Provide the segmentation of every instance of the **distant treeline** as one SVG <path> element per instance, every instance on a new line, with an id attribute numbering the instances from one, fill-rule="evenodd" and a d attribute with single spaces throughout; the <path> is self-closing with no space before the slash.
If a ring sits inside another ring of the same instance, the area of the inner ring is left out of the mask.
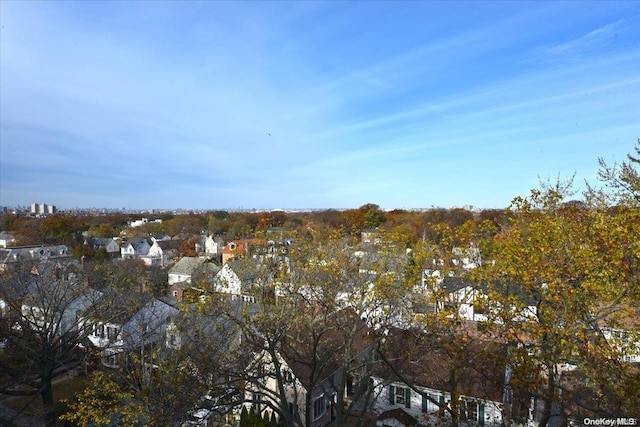
<path id="1" fill-rule="evenodd" d="M 130 222 L 142 218 L 138 215 L 115 214 L 96 216 L 82 216 L 59 214 L 43 218 L 28 217 L 5 213 L 0 216 L 0 229 L 10 233 L 16 238 L 15 245 L 49 244 L 65 244 L 72 248 L 82 244 L 86 237 L 105 237 L 162 235 L 186 237 L 204 234 L 222 235 L 227 239 L 234 239 L 261 236 L 275 232 L 286 232 L 307 233 L 311 238 L 314 232 L 332 231 L 350 236 L 358 236 L 363 230 L 376 229 L 398 235 L 409 244 L 421 239 L 437 240 L 439 231 L 444 224 L 455 229 L 470 221 L 491 221 L 499 230 L 506 220 L 504 210 L 496 209 L 473 211 L 461 208 L 436 208 L 423 211 L 400 210 L 383 211 L 377 204 L 368 203 L 356 209 L 340 210 L 331 209 L 307 212 L 287 212 L 279 210 L 260 212 L 234 212 L 219 210 L 198 214 L 151 214 L 145 216 L 150 222 L 138 227 L 129 227 Z"/>

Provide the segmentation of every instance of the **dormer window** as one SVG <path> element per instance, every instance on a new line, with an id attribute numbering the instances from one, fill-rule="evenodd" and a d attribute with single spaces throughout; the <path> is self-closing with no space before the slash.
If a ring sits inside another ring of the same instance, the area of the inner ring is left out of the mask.
<path id="1" fill-rule="evenodd" d="M 283 372 L 283 378 L 285 382 L 289 383 L 293 382 L 293 376 L 292 372 L 288 369 L 284 369 Z"/>
<path id="2" fill-rule="evenodd" d="M 318 398 L 314 401 L 313 408 L 314 421 L 315 420 L 316 420 L 323 416 L 327 411 L 328 404 L 328 400 L 324 394 Z"/>

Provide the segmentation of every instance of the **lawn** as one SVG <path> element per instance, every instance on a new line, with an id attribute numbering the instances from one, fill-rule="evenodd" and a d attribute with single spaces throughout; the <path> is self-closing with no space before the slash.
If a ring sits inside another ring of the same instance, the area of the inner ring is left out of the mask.
<path id="1" fill-rule="evenodd" d="M 62 374 L 55 379 L 53 386 L 54 399 L 58 402 L 65 399 L 72 400 L 75 394 L 85 389 L 89 378 L 85 376 L 75 376 L 66 374 Z M 40 396 L 34 400 L 28 396 L 10 396 L 3 397 L 0 401 L 3 405 L 11 409 L 18 411 L 22 410 L 26 406 L 28 407 L 22 412 L 26 415 L 36 416 L 41 413 L 42 407 Z M 58 409 L 59 412 L 65 410 L 65 405 L 59 402 Z"/>

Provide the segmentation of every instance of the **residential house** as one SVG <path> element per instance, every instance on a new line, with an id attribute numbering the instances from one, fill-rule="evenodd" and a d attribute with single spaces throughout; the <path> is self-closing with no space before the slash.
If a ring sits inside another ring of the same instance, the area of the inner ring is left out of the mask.
<path id="1" fill-rule="evenodd" d="M 222 252 L 225 245 L 222 237 L 210 235 L 206 238 L 204 246 L 205 250 L 205 255 L 210 258 L 218 262 L 222 263 Z"/>
<path id="2" fill-rule="evenodd" d="M 176 259 L 180 256 L 183 242 L 182 240 L 172 240 L 169 236 L 164 235 L 156 237 L 150 237 L 151 245 L 148 251 L 145 255 L 140 255 L 139 258 L 142 259 L 145 265 L 152 266 L 166 267 L 174 263 Z"/>
<path id="3" fill-rule="evenodd" d="M 229 242 L 223 247 L 222 252 L 222 264 L 226 264 L 229 260 L 234 259 L 250 256 L 251 250 L 257 246 L 263 246 L 266 242 L 262 239 L 241 239 Z"/>
<path id="4" fill-rule="evenodd" d="M 157 243 L 161 250 L 162 262 L 163 267 L 169 266 L 173 264 L 181 257 L 181 253 L 183 241 L 181 240 L 171 240 L 158 240 Z"/>
<path id="5" fill-rule="evenodd" d="M 121 249 L 121 257 L 124 259 L 130 259 L 145 256 L 148 254 L 153 242 L 151 238 L 145 237 L 135 237 L 133 238 L 123 238 Z"/>
<path id="6" fill-rule="evenodd" d="M 140 257 L 146 265 L 151 266 L 164 266 L 163 262 L 164 260 L 163 255 L 163 251 L 158 242 L 154 237 L 151 237 L 152 244 L 149 249 L 146 255 L 143 255 Z"/>
<path id="7" fill-rule="evenodd" d="M 214 286 L 216 274 L 220 271 L 220 267 L 213 262 L 207 261 L 198 267 L 193 273 L 191 280 L 188 282 L 176 282 L 169 287 L 169 297 L 178 302 L 182 301 L 188 294 L 191 298 L 191 301 L 202 297 L 211 293 Z"/>
<path id="8" fill-rule="evenodd" d="M 14 236 L 4 231 L 0 231 L 0 248 L 5 248 L 9 246 L 15 242 L 16 240 Z"/>
<path id="9" fill-rule="evenodd" d="M 91 331 L 88 336 L 88 344 L 99 351 L 102 366 L 113 368 L 119 368 L 126 362 L 128 353 L 134 350 L 137 354 L 150 355 L 154 349 L 164 345 L 166 337 L 166 329 L 172 318 L 179 314 L 179 310 L 159 300 L 151 298 L 147 295 L 123 294 L 109 293 L 102 298 L 109 301 L 100 312 L 84 312 L 80 319 L 80 324 L 87 330 Z"/>
<path id="10" fill-rule="evenodd" d="M 175 283 L 182 282 L 191 283 L 192 277 L 195 271 L 199 269 L 208 260 L 204 257 L 182 257 L 178 262 L 169 269 L 168 274 L 168 284 L 171 285 Z"/>
<path id="11" fill-rule="evenodd" d="M 41 328 L 50 322 L 50 331 L 55 334 L 65 333 L 75 329 L 75 315 L 78 309 L 84 309 L 85 302 L 95 297 L 95 292 L 90 288 L 83 286 L 80 282 L 80 261 L 68 259 L 47 259 L 31 260 L 7 264 L 1 273 L 2 277 L 0 284 L 0 313 L 4 321 L 3 328 L 26 322 L 26 327 L 31 322 Z"/>
<path id="12" fill-rule="evenodd" d="M 486 286 L 479 285 L 465 277 L 447 276 L 438 285 L 433 286 L 431 294 L 433 297 L 436 311 L 450 310 L 454 310 L 459 318 L 472 321 L 486 321 L 486 302 L 488 295 Z"/>
<path id="13" fill-rule="evenodd" d="M 317 427 L 326 426 L 335 421 L 338 411 L 343 411 L 348 405 L 342 384 L 346 384 L 349 368 L 344 362 L 368 357 L 369 351 L 368 329 L 353 310 L 345 309 L 332 313 L 326 320 L 318 320 L 316 334 L 302 326 L 295 328 L 278 349 L 266 349 L 258 353 L 248 369 L 247 381 L 245 387 L 245 406 L 253 409 L 256 414 L 271 416 L 275 412 L 277 418 L 282 418 L 286 414 L 307 427 Z M 355 326 L 354 333 L 348 343 L 346 330 Z M 284 389 L 284 396 L 279 392 Z"/>
<path id="14" fill-rule="evenodd" d="M 89 245 L 93 251 L 97 251 L 103 247 L 106 252 L 108 258 L 113 259 L 121 256 L 121 250 L 120 246 L 115 238 L 94 238 L 90 237 L 85 240 L 84 244 Z"/>
<path id="15" fill-rule="evenodd" d="M 65 245 L 34 245 L 30 246 L 19 246 L 0 249 L 0 272 L 4 270 L 8 264 L 22 262 L 30 262 L 40 260 L 47 260 L 69 258 L 71 254 L 68 247 Z"/>
<path id="16" fill-rule="evenodd" d="M 432 337 L 417 329 L 408 330 L 392 329 L 389 333 L 380 351 L 382 363 L 377 364 L 371 379 L 377 398 L 369 408 L 377 417 L 377 426 L 403 426 L 434 425 L 444 418 L 451 419 L 452 405 L 456 403 L 460 422 L 470 426 L 503 426 L 503 398 L 505 391 L 504 379 L 506 367 L 504 355 L 504 347 L 494 342 L 473 341 L 456 348 L 456 358 L 452 359 L 444 347 L 431 344 Z M 529 399 L 511 403 L 518 412 L 511 415 L 515 418 L 527 420 Z"/>
<path id="17" fill-rule="evenodd" d="M 191 372 L 194 376 L 191 388 L 185 393 L 196 393 L 194 407 L 185 426 L 208 426 L 221 425 L 221 419 L 232 420 L 237 417 L 234 412 L 243 398 L 242 387 L 243 369 L 251 362 L 252 356 L 249 342 L 243 341 L 241 324 L 247 324 L 255 311 L 240 302 L 226 301 L 217 306 L 209 305 L 204 311 L 201 306 L 183 304 L 177 317 L 172 318 L 166 329 L 166 348 L 175 350 L 180 349 L 188 354 L 199 352 L 200 357 L 191 361 Z"/>
<path id="18" fill-rule="evenodd" d="M 220 267 L 206 257 L 183 257 L 168 271 L 169 297 L 177 301 L 181 301 L 187 291 L 195 293 L 197 295 L 204 295 L 208 292 L 206 288 L 213 288 L 217 274 L 220 270 Z"/>
<path id="19" fill-rule="evenodd" d="M 464 276 L 446 276 L 442 278 L 436 275 L 436 279 L 427 277 L 429 271 L 423 271 L 423 285 L 416 290 L 425 296 L 425 301 L 431 305 L 433 311 L 448 311 L 451 315 L 463 320 L 483 322 L 487 320 L 489 313 L 493 310 L 499 310 L 503 303 L 490 298 L 490 293 L 486 283 L 477 283 Z M 504 296 L 504 300 L 513 299 L 518 299 L 523 307 L 518 313 L 514 313 L 514 320 L 531 318 L 536 315 L 537 309 L 534 301 L 520 289 L 511 285 L 497 285 L 493 285 L 493 290 L 501 292 Z"/>
<path id="20" fill-rule="evenodd" d="M 266 267 L 257 259 L 251 258 L 233 259 L 226 262 L 215 276 L 215 290 L 219 293 L 229 295 L 232 300 L 241 300 L 245 302 L 254 302 L 266 296 L 264 292 L 268 291 L 265 286 L 270 281 Z"/>
<path id="21" fill-rule="evenodd" d="M 375 245 L 381 242 L 381 235 L 380 231 L 376 228 L 368 228 L 370 229 L 365 229 L 361 231 L 361 243 Z"/>
<path id="22" fill-rule="evenodd" d="M 66 339 L 73 340 L 75 336 L 85 334 L 78 328 L 79 318 L 79 313 L 83 313 L 92 308 L 101 300 L 103 294 L 99 291 L 75 282 L 63 284 L 48 284 L 56 287 L 57 297 L 52 297 L 52 288 L 46 290 L 39 287 L 37 292 L 30 293 L 23 299 L 21 307 L 22 317 L 28 321 L 30 326 L 36 326 L 41 330 L 46 330 L 57 336 L 71 335 Z"/>

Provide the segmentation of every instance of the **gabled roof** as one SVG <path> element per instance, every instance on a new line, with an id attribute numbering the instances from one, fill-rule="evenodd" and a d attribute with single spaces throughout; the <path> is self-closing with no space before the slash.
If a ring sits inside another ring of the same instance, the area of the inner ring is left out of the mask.
<path id="1" fill-rule="evenodd" d="M 168 274 L 185 275 L 191 275 L 207 261 L 206 257 L 182 257 L 168 272 Z"/>
<path id="2" fill-rule="evenodd" d="M 101 238 L 91 237 L 86 239 L 87 244 L 91 246 L 93 249 L 97 249 L 101 247 L 106 247 L 113 244 L 114 242 L 119 248 L 120 246 L 115 239 L 111 238 Z"/>
<path id="3" fill-rule="evenodd" d="M 70 283 L 76 284 L 79 282 L 77 273 L 79 269 L 79 261 L 67 258 L 60 258 L 52 260 L 43 259 L 39 260 L 28 260 L 24 262 L 16 262 L 11 264 L 0 273 L 0 297 L 12 301 L 19 301 L 27 297 L 36 293 L 39 286 L 43 289 L 50 288 L 55 291 L 63 286 L 55 286 L 56 282 L 66 286 Z"/>
<path id="4" fill-rule="evenodd" d="M 222 351 L 227 349 L 233 344 L 231 341 L 237 338 L 240 331 L 240 325 L 243 317 L 247 314 L 241 301 L 224 301 L 229 306 L 224 308 L 222 313 L 213 315 L 209 313 L 204 312 L 196 306 L 192 305 L 184 305 L 172 320 L 177 329 L 182 341 L 192 339 L 195 343 L 210 342 L 216 342 L 216 348 Z"/>
<path id="5" fill-rule="evenodd" d="M 445 276 L 440 286 L 441 286 L 444 291 L 448 293 L 452 293 L 464 289 L 468 287 L 472 288 L 476 288 L 477 284 L 465 277 L 453 276 Z"/>
<path id="6" fill-rule="evenodd" d="M 154 243 L 153 242 L 150 238 L 146 237 L 133 237 L 128 239 L 122 243 L 122 247 L 125 247 L 129 245 L 136 249 L 145 244 L 150 246 Z"/>
<path id="7" fill-rule="evenodd" d="M 92 307 L 82 313 L 81 317 L 97 321 L 119 325 L 124 325 L 142 306 L 152 299 L 148 294 L 144 293 L 108 290 L 104 294 L 101 300 L 94 308 Z"/>
<path id="8" fill-rule="evenodd" d="M 243 284 L 248 283 L 254 283 L 264 277 L 264 269 L 259 260 L 253 259 L 244 259 L 238 260 L 234 259 L 227 262 L 226 265 L 236 274 Z"/>
<path id="9" fill-rule="evenodd" d="M 211 280 L 213 280 L 216 274 L 220 271 L 220 267 L 216 264 L 212 262 L 206 262 L 201 266 L 202 267 L 198 270 L 204 273 L 206 279 Z"/>
<path id="10" fill-rule="evenodd" d="M 373 375 L 389 380 L 404 382 L 410 385 L 451 392 L 451 368 L 455 369 L 457 385 L 456 389 L 460 394 L 487 400 L 502 401 L 504 375 L 506 366 L 505 361 L 506 347 L 498 342 L 468 336 L 466 341 L 454 341 L 451 336 L 439 336 L 414 329 L 395 329 L 390 330 L 385 339 L 385 345 L 380 351 L 383 361 L 376 365 Z M 447 350 L 455 350 L 455 361 L 450 355 Z"/>
<path id="11" fill-rule="evenodd" d="M 263 245 L 267 242 L 263 239 L 242 239 L 238 240 L 234 240 L 225 245 L 222 250 L 223 254 L 234 254 L 247 253 L 250 247 L 254 245 Z"/>
<path id="12" fill-rule="evenodd" d="M 15 237 L 11 234 L 8 233 L 4 231 L 0 231 L 0 240 L 6 240 L 10 241 L 15 240 Z"/>
<path id="13" fill-rule="evenodd" d="M 280 353 L 294 375 L 308 391 L 327 379 L 341 367 L 346 353 L 350 352 L 353 358 L 365 352 L 371 344 L 369 337 L 369 329 L 364 322 L 352 308 L 346 308 L 330 314 L 326 319 L 319 318 L 316 325 L 311 326 L 315 329 L 315 338 L 307 326 L 299 325 L 291 331 L 283 344 Z M 355 331 L 352 342 L 345 341 L 346 325 L 355 326 Z M 309 362 L 314 360 L 319 363 L 314 366 Z M 314 351 L 319 358 L 313 357 Z"/>
<path id="14" fill-rule="evenodd" d="M 47 282 L 51 283 L 60 282 L 69 282 L 78 283 L 81 266 L 80 261 L 70 258 L 57 258 L 53 259 L 44 259 L 28 260 L 23 263 L 13 263 L 2 271 L 0 284 L 3 285 L 3 290 L 14 289 L 10 294 L 28 293 L 28 291 L 40 283 Z"/>
<path id="15" fill-rule="evenodd" d="M 69 248 L 65 245 L 35 245 L 31 246 L 17 246 L 0 249 L 0 263 L 4 263 L 15 262 L 21 260 L 32 260 L 70 257 L 70 253 Z"/>
<path id="16" fill-rule="evenodd" d="M 414 427 L 419 425 L 418 420 L 405 411 L 401 408 L 395 408 L 390 410 L 389 410 L 382 413 L 378 416 L 378 420 L 383 420 L 394 419 L 400 421 L 404 426 L 409 427 Z"/>
<path id="17" fill-rule="evenodd" d="M 179 240 L 157 240 L 156 243 L 164 250 L 177 250 L 181 248 L 183 242 Z"/>
<path id="18" fill-rule="evenodd" d="M 178 315 L 179 310 L 157 299 L 151 299 L 138 310 L 137 310 L 122 327 L 122 338 L 126 348 L 131 348 L 136 347 L 145 342 L 150 342 L 164 339 L 165 330 L 166 324 L 169 319 Z"/>

